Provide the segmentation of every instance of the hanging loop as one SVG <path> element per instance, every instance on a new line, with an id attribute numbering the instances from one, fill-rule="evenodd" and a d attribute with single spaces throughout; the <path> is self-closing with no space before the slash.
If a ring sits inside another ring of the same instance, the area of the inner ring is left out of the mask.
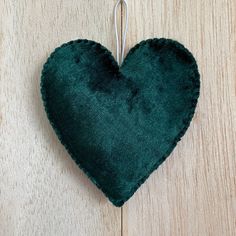
<path id="1" fill-rule="evenodd" d="M 124 53 L 126 41 L 126 39 L 128 28 L 128 4 L 126 0 L 118 0 L 118 1 L 115 6 L 114 13 L 114 21 L 115 27 L 116 45 L 116 56 L 118 64 L 121 65 L 123 61 L 124 57 Z M 117 10 L 120 3 L 121 5 L 122 1 L 125 5 L 126 9 L 126 14 L 125 21 L 126 21 L 124 30 L 123 34 L 123 38 L 121 52 L 121 61 L 120 58 L 120 45 L 118 33 L 117 20 Z"/>

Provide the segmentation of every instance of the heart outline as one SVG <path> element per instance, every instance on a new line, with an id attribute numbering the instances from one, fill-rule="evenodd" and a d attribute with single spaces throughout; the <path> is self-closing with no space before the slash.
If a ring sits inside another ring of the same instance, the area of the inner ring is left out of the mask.
<path id="1" fill-rule="evenodd" d="M 137 190 L 154 171 L 163 163 L 173 150 L 181 138 L 185 133 L 189 126 L 195 111 L 199 95 L 200 83 L 200 77 L 197 66 L 196 62 L 191 53 L 182 45 L 174 40 L 161 38 L 162 39 L 155 39 L 157 38 L 143 41 L 139 43 L 134 47 L 130 50 L 120 68 L 109 50 L 104 47 L 100 44 L 90 40 L 86 40 L 81 39 L 73 41 L 68 42 L 57 48 L 54 51 L 49 57 L 47 61 L 44 65 L 41 78 L 41 90 L 42 98 L 45 110 L 47 114 L 49 120 L 61 143 L 66 149 L 69 154 L 79 167 L 89 178 L 105 195 L 114 205 L 119 207 L 123 205 Z M 104 51 L 104 55 L 107 55 L 111 63 L 111 65 L 118 69 L 118 72 L 121 73 L 122 69 L 127 62 L 128 58 L 139 48 L 146 44 L 154 42 L 163 43 L 171 43 L 179 49 L 183 50 L 195 63 L 197 67 L 193 70 L 196 74 L 196 84 L 195 90 L 196 94 L 192 100 L 192 106 L 188 114 L 183 121 L 183 126 L 173 142 L 173 143 L 166 152 L 148 172 L 134 185 L 129 194 L 125 198 L 117 200 L 111 197 L 104 188 L 93 176 L 79 161 L 73 154 L 67 144 L 63 140 L 62 135 L 54 123 L 53 118 L 48 110 L 46 93 L 44 89 L 43 81 L 45 80 L 45 76 L 47 68 L 47 66 L 50 62 L 50 61 L 57 52 L 59 50 L 70 45 L 83 42 L 98 47 Z"/>

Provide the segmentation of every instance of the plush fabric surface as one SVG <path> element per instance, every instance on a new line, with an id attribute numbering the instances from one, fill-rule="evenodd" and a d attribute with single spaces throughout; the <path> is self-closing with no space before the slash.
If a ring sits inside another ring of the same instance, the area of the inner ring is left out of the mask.
<path id="1" fill-rule="evenodd" d="M 127 201 L 154 170 L 167 158 L 187 129 L 193 116 L 199 94 L 200 83 L 198 70 L 195 60 L 189 51 L 176 41 L 165 39 L 152 39 L 142 42 L 130 50 L 120 68 L 109 51 L 98 43 L 87 40 L 78 40 L 67 43 L 58 48 L 52 53 L 44 67 L 41 80 L 41 91 L 46 111 L 49 119 L 61 142 L 66 148 L 73 159 L 89 177 L 104 193 L 115 206 L 122 206 Z"/>

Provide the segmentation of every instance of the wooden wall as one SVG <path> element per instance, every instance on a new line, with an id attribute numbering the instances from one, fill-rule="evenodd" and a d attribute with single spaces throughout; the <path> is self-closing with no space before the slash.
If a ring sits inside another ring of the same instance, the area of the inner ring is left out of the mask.
<path id="1" fill-rule="evenodd" d="M 232 236 L 236 235 L 236 1 L 229 0 L 129 0 L 129 28 L 127 39 L 126 52 L 138 42 L 144 39 L 156 37 L 168 37 L 178 40 L 192 51 L 198 62 L 201 75 L 201 95 L 195 116 L 190 128 L 170 157 L 147 181 L 122 209 L 113 207 L 103 195 L 76 166 L 56 137 L 47 119 L 42 105 L 39 88 L 40 76 L 43 64 L 51 51 L 62 43 L 79 38 L 92 39 L 101 43 L 115 54 L 116 49 L 114 33 L 113 10 L 116 0 L 0 0 L 0 236 L 21 235 L 34 235 L 129 236 L 198 236 Z M 119 29 L 125 26 L 120 9 L 119 14 Z"/>

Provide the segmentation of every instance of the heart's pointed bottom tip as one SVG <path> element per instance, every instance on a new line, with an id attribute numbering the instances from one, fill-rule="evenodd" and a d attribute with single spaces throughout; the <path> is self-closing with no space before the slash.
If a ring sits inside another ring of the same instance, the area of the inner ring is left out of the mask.
<path id="1" fill-rule="evenodd" d="M 116 207 L 122 207 L 125 203 L 127 201 L 119 200 L 115 201 L 117 200 L 110 200 L 111 203 Z"/>

